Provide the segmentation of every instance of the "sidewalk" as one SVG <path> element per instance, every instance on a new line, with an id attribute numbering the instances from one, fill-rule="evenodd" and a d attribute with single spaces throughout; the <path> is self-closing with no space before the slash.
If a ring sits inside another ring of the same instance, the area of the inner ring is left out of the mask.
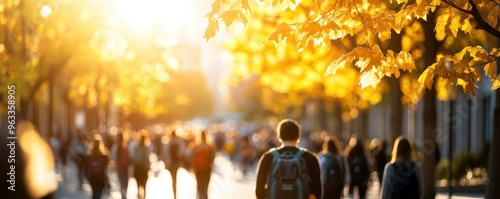
<path id="1" fill-rule="evenodd" d="M 210 183 L 209 190 L 209 198 L 214 199 L 231 199 L 235 198 L 242 199 L 255 199 L 255 174 L 252 172 L 243 177 L 240 171 L 233 166 L 225 157 L 218 156 L 215 161 L 214 169 Z M 88 184 L 84 182 L 83 190 L 79 190 L 76 178 L 76 167 L 70 165 L 67 168 L 67 177 L 65 181 L 60 177 L 59 187 L 55 195 L 55 199 L 87 199 L 91 197 L 91 190 Z M 166 198 L 173 198 L 170 175 L 169 171 L 162 169 L 156 177 L 153 172 L 150 172 L 150 176 L 146 186 L 147 192 L 147 199 Z M 196 182 L 193 174 L 181 168 L 178 172 L 178 199 L 196 199 Z M 111 190 L 107 197 L 102 198 L 115 199 L 122 199 L 119 190 L 117 175 L 113 172 L 110 172 Z M 367 192 L 366 199 L 377 199 L 381 197 L 378 195 L 379 183 L 374 182 Z M 137 195 L 137 189 L 134 177 L 129 179 L 129 187 L 127 195 L 129 199 L 135 199 Z M 478 194 L 456 194 L 451 198 L 456 199 L 475 199 L 484 198 L 484 195 Z M 447 199 L 449 194 L 439 192 L 436 197 L 438 199 Z M 356 194 L 355 196 L 348 196 L 343 198 L 349 199 L 358 198 Z"/>

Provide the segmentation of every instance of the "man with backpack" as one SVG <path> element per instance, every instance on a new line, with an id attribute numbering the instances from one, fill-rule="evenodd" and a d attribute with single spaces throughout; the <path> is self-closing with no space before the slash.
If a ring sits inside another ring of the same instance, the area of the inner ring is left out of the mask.
<path id="1" fill-rule="evenodd" d="M 320 169 L 318 158 L 312 153 L 297 146 L 300 139 L 300 125 L 295 120 L 289 119 L 285 119 L 279 123 L 277 128 L 278 138 L 282 144 L 279 148 L 274 148 L 264 154 L 259 161 L 256 184 L 256 195 L 258 199 L 264 198 L 271 199 L 290 199 L 294 198 L 303 199 L 321 199 L 323 194 Z"/>

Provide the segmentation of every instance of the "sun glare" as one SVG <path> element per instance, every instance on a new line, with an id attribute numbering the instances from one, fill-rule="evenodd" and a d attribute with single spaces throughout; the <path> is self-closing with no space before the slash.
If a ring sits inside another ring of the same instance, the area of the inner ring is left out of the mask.
<path id="1" fill-rule="evenodd" d="M 190 14 L 190 4 L 193 4 L 192 0 L 184 0 L 182 1 L 176 0 L 114 0 L 114 7 L 118 18 L 122 20 L 126 25 L 131 27 L 134 31 L 146 31 L 151 29 L 161 27 L 165 32 L 174 31 L 179 29 L 185 25 Z"/>

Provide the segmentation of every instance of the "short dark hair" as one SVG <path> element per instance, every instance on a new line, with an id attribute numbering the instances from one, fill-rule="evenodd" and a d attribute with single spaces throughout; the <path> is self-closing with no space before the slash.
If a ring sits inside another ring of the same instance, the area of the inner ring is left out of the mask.
<path id="1" fill-rule="evenodd" d="M 292 141 L 298 139 L 300 135 L 300 126 L 297 121 L 296 121 L 292 119 L 284 119 L 278 124 L 277 131 L 279 138 L 284 141 Z"/>

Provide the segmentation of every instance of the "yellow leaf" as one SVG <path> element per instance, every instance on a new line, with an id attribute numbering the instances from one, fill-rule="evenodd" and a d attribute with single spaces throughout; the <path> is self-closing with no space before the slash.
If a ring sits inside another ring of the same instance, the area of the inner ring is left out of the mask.
<path id="1" fill-rule="evenodd" d="M 247 10 L 251 12 L 250 6 L 249 5 L 248 0 L 241 0 L 242 8 L 243 9 Z"/>
<path id="2" fill-rule="evenodd" d="M 500 80 L 499 79 L 495 79 L 493 82 L 491 89 L 491 91 L 495 90 L 499 88 L 500 88 Z"/>
<path id="3" fill-rule="evenodd" d="M 219 12 L 220 10 L 220 5 L 221 1 L 220 3 L 221 0 L 214 0 L 214 3 L 212 5 L 212 12 Z"/>
<path id="4" fill-rule="evenodd" d="M 218 25 L 215 20 L 211 19 L 210 18 L 208 25 L 206 29 L 203 37 L 208 41 L 208 40 L 214 36 L 215 36 L 216 32 L 218 29 Z"/>
<path id="5" fill-rule="evenodd" d="M 398 67 L 401 69 L 410 71 L 416 68 L 415 67 L 414 61 L 412 57 L 408 52 L 402 51 L 396 56 Z"/>
<path id="6" fill-rule="evenodd" d="M 460 16 L 458 15 L 459 16 L 454 16 L 451 18 L 451 22 L 450 23 L 449 28 L 452 33 L 453 36 L 456 37 L 457 37 L 457 34 L 460 27 L 461 29 L 462 24 L 460 22 Z"/>
<path id="7" fill-rule="evenodd" d="M 434 71 L 433 66 L 430 66 L 421 74 L 418 80 L 419 83 L 423 84 L 426 88 L 431 89 L 432 89 L 434 75 Z"/>
<path id="8" fill-rule="evenodd" d="M 240 11 L 238 10 L 229 10 L 221 14 L 221 17 L 225 24 L 227 28 L 234 22 L 234 20 L 238 18 L 239 16 Z"/>
<path id="9" fill-rule="evenodd" d="M 465 19 L 461 27 L 461 30 L 465 32 L 466 33 L 471 33 L 471 32 L 473 29 L 472 25 L 470 23 L 470 19 Z"/>
<path id="10" fill-rule="evenodd" d="M 362 89 L 366 88 L 368 86 L 372 86 L 373 88 L 377 88 L 376 87 L 380 81 L 380 78 L 374 73 L 376 72 L 372 70 L 361 74 L 360 81 Z"/>
<path id="11" fill-rule="evenodd" d="M 493 79 L 494 78 L 496 77 L 497 73 L 496 63 L 495 62 L 491 62 L 491 63 L 486 64 L 484 68 L 485 71 L 487 76 Z"/>
<path id="12" fill-rule="evenodd" d="M 326 76 L 327 75 L 332 74 L 336 74 L 337 70 L 345 67 L 346 61 L 346 60 L 339 60 L 332 62 L 328 67 L 324 75 Z"/>
<path id="13" fill-rule="evenodd" d="M 391 37 L 391 31 L 389 30 L 387 31 L 383 31 L 378 33 L 378 37 L 379 37 L 381 41 L 385 41 L 390 39 Z"/>
<path id="14" fill-rule="evenodd" d="M 444 12 L 443 14 L 439 15 L 436 21 L 436 28 L 435 26 L 436 38 L 437 40 L 442 41 L 446 36 L 446 31 L 445 31 L 447 23 L 448 23 L 449 17 L 450 17 L 449 12 Z"/>
<path id="15" fill-rule="evenodd" d="M 454 57 L 455 60 L 460 61 L 462 60 L 465 54 L 470 48 L 471 47 L 465 47 L 463 50 L 458 53 L 455 54 Z"/>

